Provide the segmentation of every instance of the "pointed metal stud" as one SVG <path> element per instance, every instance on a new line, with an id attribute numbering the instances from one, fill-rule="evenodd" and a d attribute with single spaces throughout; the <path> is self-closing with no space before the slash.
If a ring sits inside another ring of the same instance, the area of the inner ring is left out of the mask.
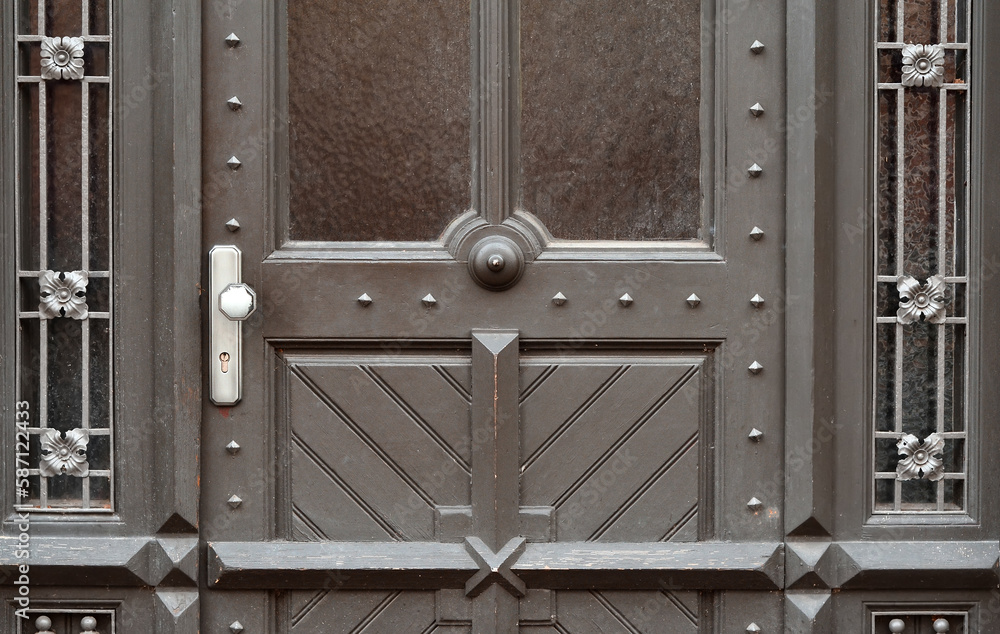
<path id="1" fill-rule="evenodd" d="M 238 170 L 242 166 L 242 162 L 234 155 L 227 161 L 227 165 L 234 171 Z"/>
<path id="2" fill-rule="evenodd" d="M 244 631 L 244 626 L 238 621 L 234 621 L 229 627 L 230 631 L 234 634 L 238 634 Z"/>
<path id="3" fill-rule="evenodd" d="M 750 302 L 754 308 L 759 308 L 764 305 L 765 301 L 759 294 L 755 294 L 751 299 Z"/>
<path id="4" fill-rule="evenodd" d="M 756 360 L 748 368 L 750 373 L 756 375 L 760 374 L 765 367 Z"/>
<path id="5" fill-rule="evenodd" d="M 234 33 L 232 33 L 224 39 L 226 43 L 230 48 L 234 48 L 240 45 L 241 39 Z"/>
<path id="6" fill-rule="evenodd" d="M 435 305 L 437 301 L 432 294 L 428 294 L 421 300 L 425 307 L 431 307 Z"/>
<path id="7" fill-rule="evenodd" d="M 686 300 L 688 304 L 691 308 L 695 308 L 701 303 L 701 299 L 697 295 L 692 293 Z"/>
<path id="8" fill-rule="evenodd" d="M 230 507 L 235 510 L 241 505 L 243 501 L 239 496 L 233 495 L 227 502 Z"/>
<path id="9" fill-rule="evenodd" d="M 226 449 L 231 455 L 235 455 L 240 452 L 241 447 L 235 440 L 226 445 Z"/>
<path id="10" fill-rule="evenodd" d="M 240 223 L 235 217 L 226 222 L 225 226 L 229 232 L 234 233 L 238 231 L 241 227 Z"/>
<path id="11" fill-rule="evenodd" d="M 764 44 L 758 40 L 755 40 L 752 44 L 750 48 L 751 52 L 755 54 L 759 54 L 763 52 L 765 48 Z"/>
<path id="12" fill-rule="evenodd" d="M 764 109 L 762 105 L 758 102 L 751 106 L 749 110 L 753 115 L 755 117 L 761 117 L 764 113 Z"/>
<path id="13" fill-rule="evenodd" d="M 748 175 L 752 178 L 757 178 L 761 176 L 764 170 L 759 164 L 755 163 L 748 168 Z"/>
<path id="14" fill-rule="evenodd" d="M 755 442 L 760 442 L 764 436 L 763 432 L 756 428 L 753 428 L 749 434 L 748 438 Z"/>
<path id="15" fill-rule="evenodd" d="M 552 302 L 557 306 L 563 306 L 567 302 L 567 298 L 562 292 L 558 292 L 554 297 L 553 295 Z"/>
<path id="16" fill-rule="evenodd" d="M 763 230 L 759 226 L 754 226 L 749 235 L 752 239 L 756 241 L 760 241 L 765 235 Z"/>
<path id="17" fill-rule="evenodd" d="M 240 109 L 243 105 L 242 101 L 236 96 L 234 96 L 227 101 L 228 106 L 231 110 L 236 111 Z"/>
<path id="18" fill-rule="evenodd" d="M 631 306 L 634 300 L 628 293 L 627 293 L 622 296 L 619 299 L 620 304 L 624 307 L 628 307 Z"/>
<path id="19" fill-rule="evenodd" d="M 747 507 L 751 510 L 755 512 L 760 510 L 763 506 L 763 504 L 760 500 L 754 497 L 747 503 Z"/>
<path id="20" fill-rule="evenodd" d="M 357 298 L 357 302 L 363 307 L 367 307 L 372 304 L 373 300 L 367 293 L 363 294 Z"/>
<path id="21" fill-rule="evenodd" d="M 756 623 L 751 623 L 746 629 L 747 634 L 759 634 L 762 630 Z"/>

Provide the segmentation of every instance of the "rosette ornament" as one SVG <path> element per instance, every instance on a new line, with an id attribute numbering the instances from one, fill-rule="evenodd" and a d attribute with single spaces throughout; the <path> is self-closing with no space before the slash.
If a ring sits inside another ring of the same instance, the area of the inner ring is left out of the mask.
<path id="1" fill-rule="evenodd" d="M 944 48 L 939 45 L 931 45 L 909 44 L 904 47 L 902 51 L 903 66 L 902 71 L 902 85 L 912 87 L 936 87 L 942 85 L 944 77 L 944 65 L 945 53 Z"/>
<path id="2" fill-rule="evenodd" d="M 86 292 L 89 276 L 87 272 L 81 271 L 65 272 L 41 271 L 39 274 L 40 296 L 39 311 L 42 317 L 48 319 L 62 317 L 68 317 L 79 320 L 87 319 L 89 313 L 86 301 Z"/>
<path id="3" fill-rule="evenodd" d="M 937 324 L 944 323 L 946 319 L 945 302 L 946 283 L 941 276 L 930 276 L 925 284 L 920 284 L 915 278 L 908 276 L 900 277 L 897 282 L 897 287 L 900 297 L 900 306 L 897 312 L 898 323 L 909 324 L 923 319 L 928 322 Z"/>
<path id="4" fill-rule="evenodd" d="M 84 42 L 81 38 L 73 37 L 44 37 L 41 43 L 41 78 L 48 80 L 81 80 L 84 76 Z"/>
<path id="5" fill-rule="evenodd" d="M 904 457 L 897 463 L 897 479 L 903 481 L 917 479 L 923 476 L 932 481 L 938 481 L 944 478 L 943 462 L 941 455 L 944 449 L 945 440 L 936 433 L 932 433 L 923 441 L 911 434 L 906 435 L 897 442 L 898 454 Z"/>
<path id="6" fill-rule="evenodd" d="M 41 438 L 41 447 L 42 453 L 39 469 L 40 475 L 47 477 L 62 475 L 85 477 L 89 476 L 89 464 L 87 460 L 86 452 L 89 439 L 89 432 L 84 429 L 76 429 L 68 431 L 63 435 L 57 429 L 46 429 Z"/>

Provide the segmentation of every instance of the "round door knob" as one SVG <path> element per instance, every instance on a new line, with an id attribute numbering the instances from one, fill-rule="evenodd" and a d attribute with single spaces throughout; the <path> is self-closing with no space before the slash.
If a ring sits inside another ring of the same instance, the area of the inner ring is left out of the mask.
<path id="1" fill-rule="evenodd" d="M 219 295 L 219 309 L 227 318 L 233 321 L 243 321 L 253 314 L 257 306 L 257 300 L 255 291 L 248 284 L 241 283 L 237 284 L 229 284 Z"/>
<path id="2" fill-rule="evenodd" d="M 500 236 L 495 236 L 481 239 L 472 249 L 469 258 L 470 273 L 479 284 L 488 289 L 498 291 L 507 289 L 514 285 L 519 279 L 523 272 L 524 266 L 524 256 L 520 247 L 513 241 L 508 238 Z"/>

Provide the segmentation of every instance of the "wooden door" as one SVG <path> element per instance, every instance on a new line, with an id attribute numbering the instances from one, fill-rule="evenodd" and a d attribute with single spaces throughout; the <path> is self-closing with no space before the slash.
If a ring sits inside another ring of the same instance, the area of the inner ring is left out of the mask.
<path id="1" fill-rule="evenodd" d="M 218 631 L 237 622 L 248 631 L 687 632 L 780 627 L 782 581 L 782 469 L 784 150 L 772 136 L 785 108 L 782 12 L 748 6 L 721 39 L 703 36 L 718 20 L 713 2 L 569 3 L 443 0 L 429 3 L 249 2 L 205 14 L 205 231 L 207 244 L 236 244 L 244 253 L 244 278 L 258 293 L 261 308 L 244 326 L 244 395 L 234 408 L 206 407 L 203 518 L 208 554 L 207 628 Z"/>

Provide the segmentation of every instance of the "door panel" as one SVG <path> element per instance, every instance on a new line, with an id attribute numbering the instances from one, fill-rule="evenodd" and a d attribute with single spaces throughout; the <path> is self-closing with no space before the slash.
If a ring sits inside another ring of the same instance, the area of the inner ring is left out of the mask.
<path id="1" fill-rule="evenodd" d="M 471 4 L 471 211 L 453 214 L 450 225 L 428 243 L 370 242 L 424 238 L 422 227 L 459 188 L 421 204 L 422 183 L 400 205 L 375 194 L 359 220 L 338 212 L 338 191 L 303 202 L 284 175 L 307 169 L 350 196 L 354 184 L 333 178 L 338 153 L 353 162 L 352 146 L 333 124 L 304 139 L 297 131 L 333 117 L 383 116 L 393 110 L 360 111 L 367 88 L 337 93 L 345 104 L 302 118 L 302 68 L 283 71 L 303 45 L 283 43 L 307 25 L 278 3 L 244 3 L 220 14 L 206 9 L 206 102 L 223 104 L 235 93 L 241 108 L 207 107 L 206 178 L 219 184 L 206 194 L 206 239 L 236 244 L 244 251 L 244 279 L 257 289 L 262 308 L 244 326 L 247 387 L 241 404 L 228 409 L 206 408 L 206 442 L 221 448 L 235 439 L 240 451 L 206 453 L 206 519 L 210 532 L 206 625 L 225 628 L 235 619 L 264 631 L 614 631 L 710 631 L 728 621 L 723 590 L 770 590 L 781 587 L 780 379 L 782 211 L 771 202 L 784 185 L 781 148 L 754 154 L 771 134 L 748 109 L 747 92 L 764 82 L 780 94 L 782 57 L 747 50 L 756 37 L 781 50 L 783 15 L 761 10 L 729 25 L 725 43 L 676 26 L 669 1 L 631 7 L 614 19 L 598 4 L 563 20 L 566 7 L 485 1 Z M 442 28 L 423 19 L 441 8 L 420 6 L 424 17 L 374 16 L 366 3 L 336 8 L 356 16 L 336 27 L 351 31 L 330 59 L 334 79 L 405 41 L 376 42 L 371 54 L 351 40 L 405 26 L 429 43 Z M 476 248 L 501 238 L 522 254 L 500 265 L 521 266 L 510 287 L 494 291 L 474 264 Z M 656 37 L 630 39 L 627 49 L 583 51 L 576 26 L 611 35 L 641 26 Z M 422 94 L 436 82 L 411 68 L 392 97 Z M 776 628 L 778 596 L 762 594 L 754 600 L 758 623 Z M 683 5 L 687 20 L 714 29 L 715 2 Z M 304 165 L 295 148 L 304 142 L 331 154 Z M 344 225 L 333 233 L 294 224 L 309 216 Z M 729 133 L 717 126 L 724 111 L 745 113 Z M 543 153 L 550 153 L 557 171 L 527 169 Z M 402 211 L 414 204 L 435 211 L 412 222 Z M 266 130 L 259 148 L 239 149 L 258 130 Z M 394 63 L 380 64 L 372 78 L 403 71 Z M 564 117 L 544 94 L 566 96 Z M 239 32 L 240 46 L 219 48 L 229 32 Z M 241 228 L 233 235 L 223 225 L 235 213 Z M 675 31 L 684 33 L 673 48 L 659 45 Z M 758 442 L 748 436 L 755 427 L 774 440 Z M 783 105 L 775 99 L 767 111 L 779 121 Z M 564 39 L 547 43 L 543 33 L 557 29 Z M 308 75 L 312 91 L 332 88 Z M 237 171 L 224 164 L 234 154 L 242 161 Z"/>

